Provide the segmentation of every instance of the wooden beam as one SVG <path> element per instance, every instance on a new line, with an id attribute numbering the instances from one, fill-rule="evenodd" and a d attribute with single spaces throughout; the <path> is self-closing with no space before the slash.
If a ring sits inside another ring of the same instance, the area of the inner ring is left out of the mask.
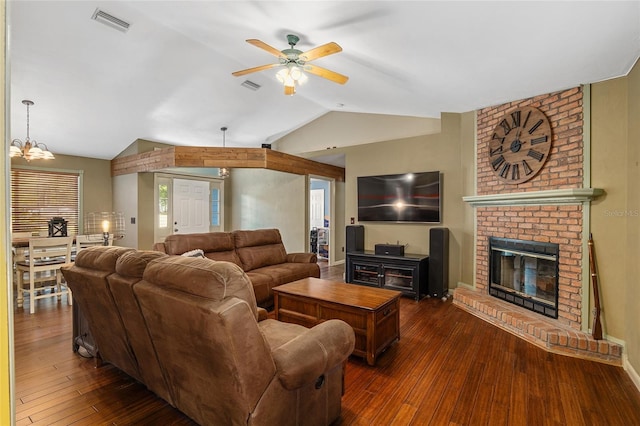
<path id="1" fill-rule="evenodd" d="M 174 147 L 164 149 L 155 151 L 151 151 L 124 157 L 116 158 L 111 161 L 111 175 L 115 176 L 140 172 L 150 172 L 170 167 L 175 167 L 175 158 Z"/>
<path id="2" fill-rule="evenodd" d="M 302 175 L 313 175 L 330 178 L 344 182 L 345 174 L 344 168 L 314 161 L 304 158 L 264 148 L 229 148 L 207 147 L 189 147 L 177 146 L 160 150 L 147 152 L 113 159 L 111 163 L 112 176 L 142 172 L 160 171 L 165 168 L 172 167 L 196 167 L 261 168 Z"/>

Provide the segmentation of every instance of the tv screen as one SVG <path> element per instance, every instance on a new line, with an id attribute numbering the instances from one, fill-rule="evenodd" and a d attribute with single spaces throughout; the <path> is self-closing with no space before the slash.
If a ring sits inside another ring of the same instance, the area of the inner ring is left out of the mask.
<path id="1" fill-rule="evenodd" d="M 358 191 L 358 221 L 405 222 L 440 223 L 441 219 L 441 198 L 440 194 L 441 182 L 439 171 L 358 177 L 357 185 Z"/>

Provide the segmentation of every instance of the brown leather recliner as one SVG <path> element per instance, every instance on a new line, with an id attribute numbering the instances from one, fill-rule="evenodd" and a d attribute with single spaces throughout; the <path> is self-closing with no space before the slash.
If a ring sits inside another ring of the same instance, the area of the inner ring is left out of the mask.
<path id="1" fill-rule="evenodd" d="M 344 362 L 353 350 L 355 339 L 353 329 L 341 320 L 329 320 L 310 329 L 269 319 L 258 322 L 258 311 L 252 286 L 241 268 L 229 262 L 217 262 L 207 259 L 172 256 L 153 261 L 146 268 L 142 280 L 134 289 L 176 407 L 201 424 L 248 425 L 328 425 L 340 416 Z"/>
<path id="2" fill-rule="evenodd" d="M 141 380 L 137 359 L 130 346 L 121 316 L 109 289 L 107 277 L 115 272 L 115 266 L 119 257 L 126 253 L 135 250 L 130 248 L 116 247 L 101 247 L 98 251 L 93 248 L 80 251 L 76 257 L 75 263 L 71 267 L 67 266 L 62 268 L 62 272 L 74 297 L 74 302 L 82 312 L 86 319 L 101 357 L 104 361 L 112 364 L 137 380 Z"/>
<path id="3" fill-rule="evenodd" d="M 105 359 L 145 384 L 158 395 L 201 424 L 250 425 L 328 425 L 340 416 L 344 365 L 354 346 L 354 333 L 351 327 L 339 320 L 327 321 L 311 329 L 264 318 L 264 310 L 258 308 L 250 281 L 240 267 L 231 263 L 109 247 L 96 247 L 80 251 L 75 266 L 67 267 L 63 272 L 80 307 L 92 313 L 86 316 L 101 354 L 108 355 Z"/>

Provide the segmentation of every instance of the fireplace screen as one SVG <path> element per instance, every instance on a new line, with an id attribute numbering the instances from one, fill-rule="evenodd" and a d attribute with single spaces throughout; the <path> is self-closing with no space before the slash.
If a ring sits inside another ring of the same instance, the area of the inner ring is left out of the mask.
<path id="1" fill-rule="evenodd" d="M 558 244 L 496 238 L 491 237 L 490 242 L 490 278 L 489 293 L 494 296 L 550 317 L 557 318 L 558 294 L 558 256 L 559 248 Z"/>

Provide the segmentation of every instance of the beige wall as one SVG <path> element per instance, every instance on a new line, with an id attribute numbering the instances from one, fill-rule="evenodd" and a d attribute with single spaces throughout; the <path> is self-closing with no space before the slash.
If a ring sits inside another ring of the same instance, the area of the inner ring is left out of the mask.
<path id="1" fill-rule="evenodd" d="M 231 188 L 232 209 L 230 213 L 231 219 L 231 230 L 244 229 L 279 228 L 287 252 L 308 252 L 306 231 L 308 220 L 307 213 L 308 194 L 307 176 L 262 169 L 232 169 Z"/>
<path id="2" fill-rule="evenodd" d="M 592 124 L 591 129 L 591 186 L 604 189 L 607 193 L 592 203 L 591 216 L 591 226 L 596 252 L 598 276 L 601 298 L 604 331 L 607 335 L 625 342 L 628 360 L 636 373 L 640 372 L 640 298 L 639 280 L 640 248 L 640 193 L 638 189 L 640 178 L 639 164 L 640 156 L 640 123 L 637 119 L 640 115 L 640 65 L 636 65 L 628 76 L 591 85 Z"/>
<path id="3" fill-rule="evenodd" d="M 476 112 L 471 112 L 461 115 L 461 147 L 460 170 L 462 182 L 462 192 L 463 196 L 470 196 L 476 194 L 476 169 L 475 165 L 477 140 L 476 123 Z M 474 285 L 475 281 L 475 269 L 474 265 L 475 253 L 475 213 L 474 208 L 465 203 L 462 214 L 463 216 L 463 222 L 460 232 L 460 245 L 461 267 L 459 284 Z"/>
<path id="4" fill-rule="evenodd" d="M 331 239 L 330 243 L 333 245 L 334 249 L 329 249 L 333 251 L 334 255 L 333 262 L 345 261 L 346 232 L 344 231 L 346 225 L 344 212 L 345 210 L 345 182 L 334 182 L 334 198 L 333 223 Z"/>
<path id="5" fill-rule="evenodd" d="M 138 248 L 138 183 L 137 174 L 128 174 L 113 177 L 114 207 L 114 211 L 123 213 L 125 220 L 125 230 L 126 234 L 124 238 L 117 241 L 114 244 L 125 247 L 129 247 Z M 136 217 L 136 224 L 130 224 L 130 217 Z M 153 198 L 153 191 L 151 195 Z"/>
<path id="6" fill-rule="evenodd" d="M 640 379 L 637 374 L 640 374 L 640 227 L 640 217 L 635 214 L 627 215 L 626 255 L 628 259 L 626 266 L 626 297 L 624 301 L 624 322 L 625 338 L 627 345 L 628 360 L 636 373 L 636 379 Z M 627 179 L 627 195 L 626 210 L 633 213 L 640 212 L 640 191 L 638 185 L 640 181 L 640 120 L 637 119 L 640 115 L 640 64 L 637 63 L 628 77 L 628 115 L 629 119 L 627 140 L 628 144 L 626 161 L 628 174 Z M 640 388 L 640 383 L 636 383 Z"/>
<path id="7" fill-rule="evenodd" d="M 154 242 L 154 221 L 155 209 L 154 200 L 155 196 L 154 187 L 154 173 L 138 173 L 137 177 L 138 185 L 137 203 L 138 209 L 136 218 L 137 232 L 137 244 L 136 248 L 143 250 L 152 250 Z M 125 216 L 125 226 L 132 226 L 130 217 Z"/>
<path id="8" fill-rule="evenodd" d="M 322 150 L 329 148 L 341 148 L 354 145 L 371 143 L 395 139 L 407 138 L 421 135 L 436 134 L 440 132 L 440 118 L 427 118 L 343 112 L 329 112 L 304 126 L 290 133 L 273 143 L 275 149 L 292 154 Z"/>
<path id="9" fill-rule="evenodd" d="M 592 85 L 591 90 L 591 140 L 591 187 L 604 189 L 606 194 L 592 202 L 591 217 L 591 227 L 597 259 L 599 285 L 601 297 L 603 326 L 606 334 L 621 339 L 625 339 L 624 320 L 624 310 L 620 308 L 620 301 L 626 299 L 626 274 L 625 265 L 628 260 L 625 245 L 620 243 L 626 239 L 627 182 L 627 78 L 620 78 Z"/>

